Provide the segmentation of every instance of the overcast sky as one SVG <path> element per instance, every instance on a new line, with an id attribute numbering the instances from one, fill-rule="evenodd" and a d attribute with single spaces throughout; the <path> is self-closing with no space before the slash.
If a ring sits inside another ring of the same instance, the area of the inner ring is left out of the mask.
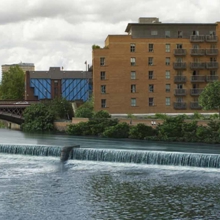
<path id="1" fill-rule="evenodd" d="M 102 46 L 108 34 L 127 34 L 124 32 L 128 22 L 137 22 L 139 17 L 157 17 L 163 22 L 194 22 L 213 23 L 220 20 L 220 0 L 184 0 L 180 1 L 174 0 L 113 0 L 109 1 L 103 0 L 0 0 L 0 61 L 1 65 L 23 62 L 34 63 L 36 70 L 47 70 L 51 66 L 62 66 L 67 70 L 85 70 L 85 60 L 91 65 L 92 59 L 92 54 L 91 45 L 96 44 Z"/>

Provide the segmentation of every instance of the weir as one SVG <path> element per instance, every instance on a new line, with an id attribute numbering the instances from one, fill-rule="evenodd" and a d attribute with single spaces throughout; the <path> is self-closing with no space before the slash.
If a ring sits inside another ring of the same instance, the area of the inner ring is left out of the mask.
<path id="1" fill-rule="evenodd" d="M 147 164 L 159 165 L 176 166 L 186 166 L 197 167 L 220 168 L 220 155 L 216 154 L 211 154 L 189 153 L 170 152 L 158 151 L 146 151 L 124 150 L 102 149 L 91 149 L 81 148 L 79 149 L 75 149 L 72 159 L 81 160 L 99 161 L 114 162 L 132 163 Z"/>

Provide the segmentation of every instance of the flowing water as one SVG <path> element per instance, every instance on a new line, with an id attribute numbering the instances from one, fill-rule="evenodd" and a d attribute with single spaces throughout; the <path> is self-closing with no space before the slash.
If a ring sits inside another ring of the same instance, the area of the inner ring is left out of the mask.
<path id="1" fill-rule="evenodd" d="M 145 219 L 149 220 L 172 219 L 220 219 L 220 191 L 219 146 L 205 145 L 201 146 L 184 144 L 185 145 L 128 141 L 82 138 L 58 135 L 28 135 L 16 131 L 0 130 L 0 220 L 67 220 L 71 219 L 75 220 L 122 219 Z M 81 149 L 75 149 L 71 159 L 66 163 L 61 163 L 59 156 L 62 146 L 67 146 L 80 144 Z"/>

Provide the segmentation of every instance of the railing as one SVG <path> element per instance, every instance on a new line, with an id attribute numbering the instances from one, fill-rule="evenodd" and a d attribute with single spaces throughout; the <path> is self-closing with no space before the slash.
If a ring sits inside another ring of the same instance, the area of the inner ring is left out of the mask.
<path id="1" fill-rule="evenodd" d="M 211 76 L 206 76 L 206 81 L 209 82 L 217 81 L 219 78 L 218 76 L 214 75 L 209 75 Z"/>
<path id="2" fill-rule="evenodd" d="M 174 55 L 178 56 L 182 56 L 186 55 L 186 49 L 175 49 L 174 51 Z"/>
<path id="3" fill-rule="evenodd" d="M 203 35 L 191 35 L 190 37 L 190 41 L 193 42 L 204 42 L 205 38 L 205 36 Z"/>
<path id="4" fill-rule="evenodd" d="M 213 49 L 215 48 L 211 49 L 206 49 L 206 55 L 209 55 L 213 56 L 218 55 L 218 49 Z"/>
<path id="5" fill-rule="evenodd" d="M 218 62 L 209 62 L 207 63 L 206 64 L 206 68 L 209 69 L 217 69 L 218 67 Z"/>
<path id="6" fill-rule="evenodd" d="M 179 96 L 185 96 L 186 94 L 186 89 L 175 89 L 174 94 L 174 95 Z"/>
<path id="7" fill-rule="evenodd" d="M 186 109 L 187 107 L 187 106 L 186 102 L 174 102 L 174 109 Z"/>
<path id="8" fill-rule="evenodd" d="M 205 49 L 191 49 L 190 55 L 191 54 L 193 56 L 201 56 L 205 55 Z"/>
<path id="9" fill-rule="evenodd" d="M 176 69 L 186 69 L 186 65 L 187 66 L 185 62 L 177 62 L 173 63 L 173 68 Z"/>
<path id="10" fill-rule="evenodd" d="M 190 68 L 193 69 L 205 69 L 206 67 L 206 63 L 204 62 L 200 63 L 202 62 L 194 62 L 190 63 Z"/>
<path id="11" fill-rule="evenodd" d="M 206 41 L 209 42 L 217 42 L 218 41 L 218 37 L 214 35 L 207 35 L 206 37 Z"/>
<path id="12" fill-rule="evenodd" d="M 204 89 L 194 88 L 192 89 L 190 89 L 190 95 L 195 96 L 197 96 L 201 94 L 203 90 Z"/>
<path id="13" fill-rule="evenodd" d="M 174 81 L 176 83 L 185 83 L 186 81 L 186 76 L 175 76 Z"/>
<path id="14" fill-rule="evenodd" d="M 191 76 L 191 82 L 205 82 L 205 76 L 199 75 L 195 75 Z"/>
<path id="15" fill-rule="evenodd" d="M 193 109 L 202 109 L 202 107 L 200 106 L 198 102 L 190 102 L 190 108 Z"/>

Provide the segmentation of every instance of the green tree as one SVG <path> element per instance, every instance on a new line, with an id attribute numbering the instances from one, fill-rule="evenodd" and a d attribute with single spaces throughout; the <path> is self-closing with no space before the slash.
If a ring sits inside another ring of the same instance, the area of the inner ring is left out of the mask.
<path id="1" fill-rule="evenodd" d="M 22 100 L 24 99 L 25 81 L 25 76 L 23 70 L 18 66 L 14 66 L 16 67 L 10 67 L 9 71 L 2 74 L 2 81 L 0 87 L 0 99 L 5 100 Z"/>
<path id="2" fill-rule="evenodd" d="M 31 131 L 29 132 L 36 131 L 41 132 L 46 131 L 50 131 L 54 129 L 53 123 L 55 119 L 55 112 L 50 109 L 46 104 L 42 103 L 37 103 L 39 104 L 33 104 L 26 108 L 23 115 L 24 117 L 24 122 L 22 125 L 22 130 L 27 131 Z"/>
<path id="3" fill-rule="evenodd" d="M 219 114 L 219 118 L 220 116 L 220 81 L 216 81 L 212 83 L 210 83 L 206 86 L 202 92 L 199 97 L 199 105 L 205 110 L 218 110 Z"/>
<path id="4" fill-rule="evenodd" d="M 92 96 L 91 98 L 78 108 L 77 109 L 75 113 L 75 117 L 88 118 L 92 118 L 94 114 L 94 101 Z"/>

